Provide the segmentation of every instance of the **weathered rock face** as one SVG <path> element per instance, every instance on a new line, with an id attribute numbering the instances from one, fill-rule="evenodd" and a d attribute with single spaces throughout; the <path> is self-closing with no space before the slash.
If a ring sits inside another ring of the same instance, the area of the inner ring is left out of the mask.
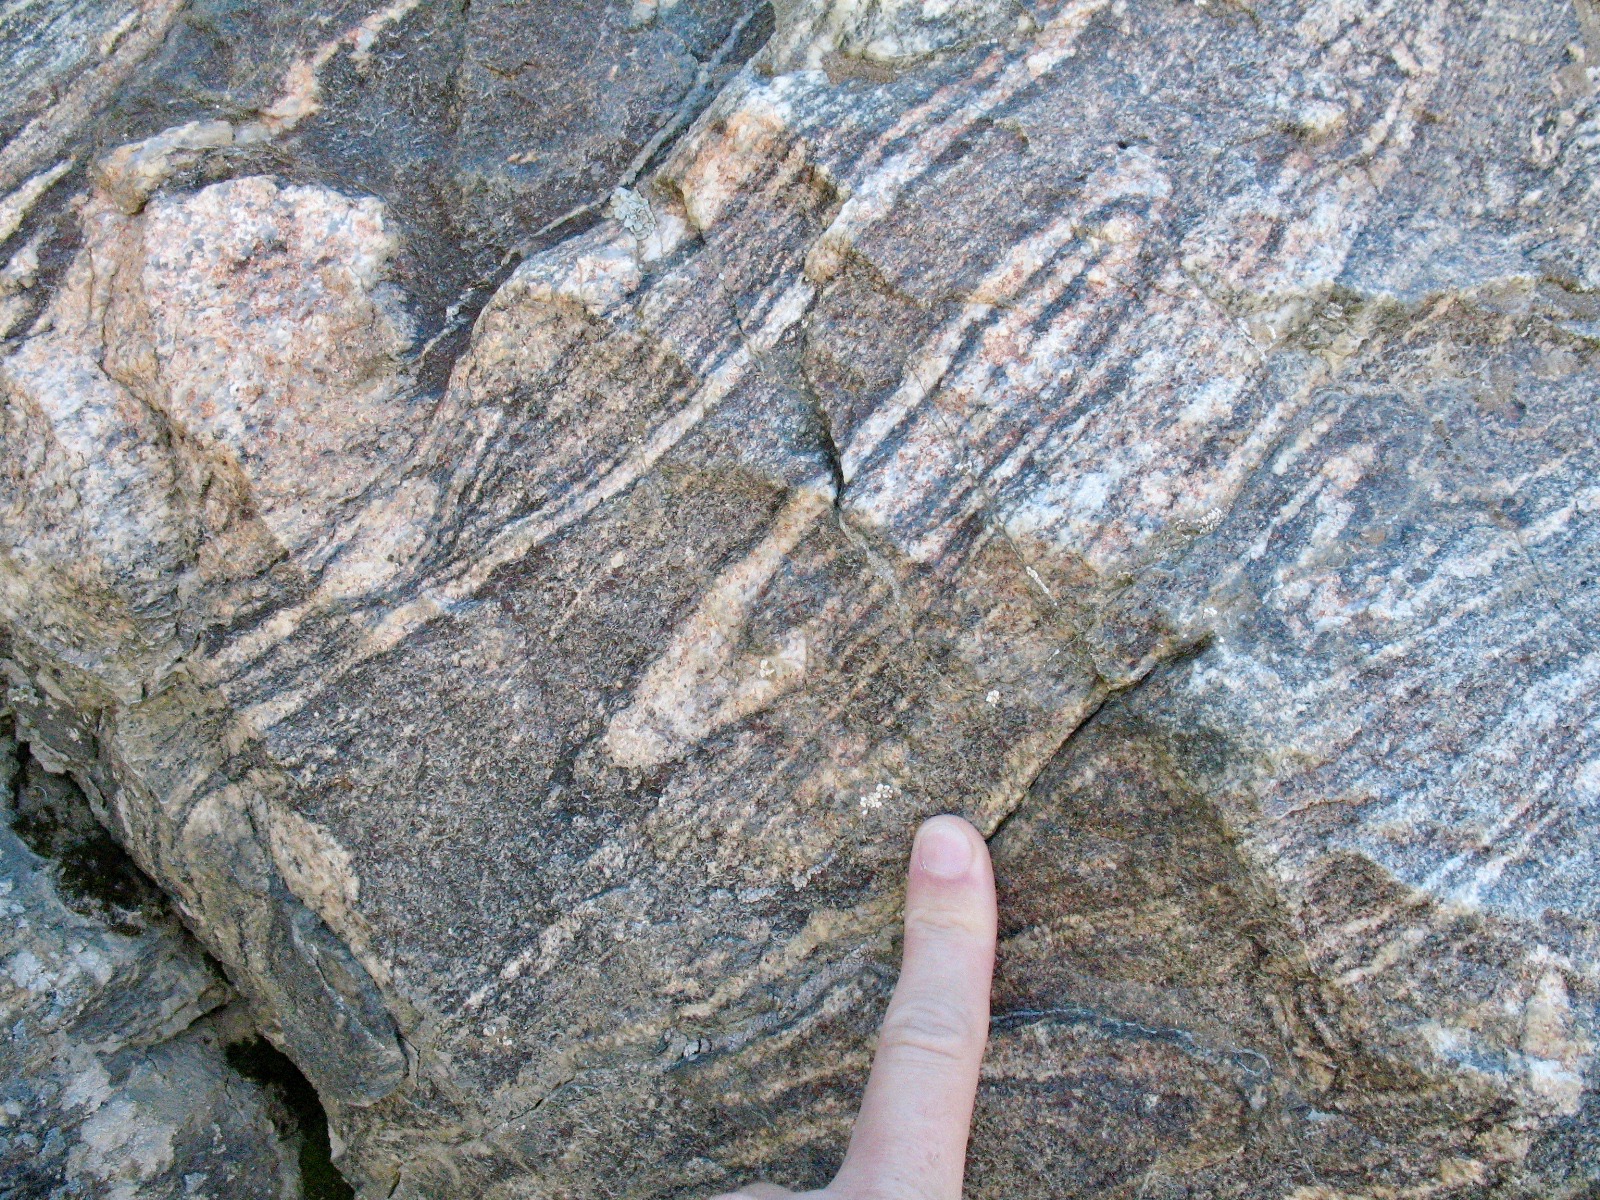
<path id="1" fill-rule="evenodd" d="M 279 1097 L 229 1066 L 226 1048 L 248 1041 L 249 1025 L 224 980 L 96 821 L 81 790 L 33 758 L 16 759 L 16 743 L 7 735 L 3 744 L 7 795 L 0 809 L 0 908 L 5 916 L 0 1011 L 7 1035 L 0 1048 L 0 1193 L 8 1197 L 108 1196 L 126 1200 L 204 1196 L 279 1200 L 304 1194 L 289 1113 Z"/>
<path id="2" fill-rule="evenodd" d="M 323 1098 L 342 1170 L 369 1197 L 695 1196 L 757 1174 L 811 1187 L 837 1165 L 893 970 L 902 855 L 916 819 L 953 808 L 993 835 L 1004 936 L 969 1188 L 978 1197 L 1580 1197 L 1600 1188 L 1595 1040 L 1600 1034 L 1600 650 L 1600 229 L 1600 18 L 1590 0 L 1196 3 L 1149 0 L 484 3 L 50 4 L 0 27 L 0 47 L 26 86 L 5 98 L 0 612 L 11 636 L 11 718 L 34 759 L 72 780 Z"/>

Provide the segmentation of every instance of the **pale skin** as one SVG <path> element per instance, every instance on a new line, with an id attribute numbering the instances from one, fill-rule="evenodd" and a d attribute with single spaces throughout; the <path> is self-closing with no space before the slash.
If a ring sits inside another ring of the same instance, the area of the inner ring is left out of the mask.
<path id="1" fill-rule="evenodd" d="M 774 1200 L 798 1196 L 814 1200 L 960 1200 L 969 1127 L 989 1024 L 989 996 L 996 942 L 995 886 L 987 847 L 975 828 L 956 816 L 938 816 L 923 824 L 914 840 L 908 877 L 902 968 L 881 1029 L 874 1061 L 846 1156 L 835 1179 L 824 1189 L 797 1194 L 771 1184 L 753 1183 L 714 1200 Z"/>

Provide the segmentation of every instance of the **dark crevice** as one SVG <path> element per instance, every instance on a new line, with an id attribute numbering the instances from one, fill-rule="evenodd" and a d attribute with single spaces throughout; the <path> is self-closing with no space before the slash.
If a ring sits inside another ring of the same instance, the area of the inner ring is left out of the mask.
<path id="1" fill-rule="evenodd" d="M 620 182 L 620 186 L 631 186 L 635 181 L 665 160 L 678 139 L 694 122 L 714 98 L 712 91 L 719 70 L 725 66 L 737 67 L 754 55 L 766 43 L 775 27 L 775 15 L 769 3 L 747 13 L 735 23 L 722 43 L 710 58 L 701 64 L 695 81 L 671 119 L 646 142 Z"/>
<path id="2" fill-rule="evenodd" d="M 264 1038 L 258 1037 L 226 1046 L 225 1060 L 235 1071 L 273 1093 L 281 1102 L 283 1111 L 279 1131 L 283 1139 L 299 1141 L 298 1160 L 302 1200 L 353 1200 L 355 1192 L 333 1163 L 328 1117 L 315 1089 L 291 1059 Z"/>
<path id="3" fill-rule="evenodd" d="M 811 447 L 823 458 L 833 490 L 832 504 L 836 514 L 842 521 L 841 507 L 846 485 L 843 471 L 842 452 L 836 437 L 833 420 L 804 366 L 803 353 L 790 353 L 784 370 L 775 369 L 774 361 L 780 351 L 778 346 L 764 352 L 758 351 L 750 339 L 736 301 L 717 277 L 727 302 L 731 321 L 744 347 L 765 383 L 776 391 L 788 392 L 797 397 L 808 418 Z"/>
<path id="4" fill-rule="evenodd" d="M 797 374 L 802 392 L 816 423 L 819 444 L 828 466 L 834 490 L 833 503 L 836 512 L 840 510 L 843 502 L 846 485 L 842 460 L 842 452 L 835 435 L 830 414 L 803 371 Z"/>
<path id="5" fill-rule="evenodd" d="M 417 353 L 410 368 L 421 392 L 427 395 L 444 394 L 456 362 L 467 348 L 474 323 L 482 310 L 525 258 L 546 248 L 561 239 L 551 238 L 508 251 L 493 270 L 469 284 L 445 311 L 439 328 Z M 597 218 L 592 218 L 570 233 L 574 236 L 592 226 Z"/>
<path id="6" fill-rule="evenodd" d="M 985 836 L 985 841 L 992 845 L 1017 813 L 1025 807 L 1039 779 L 1061 756 L 1079 733 L 1090 725 L 1113 693 L 1107 693 L 1066 733 L 1052 751 L 1041 759 L 1040 764 L 1022 788 L 1016 804 L 1001 817 L 991 832 Z M 1135 684 L 1128 691 L 1136 689 L 1140 684 Z"/>
<path id="7" fill-rule="evenodd" d="M 1126 1040 L 1158 1042 L 1176 1047 L 1192 1057 L 1209 1062 L 1225 1062 L 1239 1071 L 1252 1085 L 1274 1075 L 1273 1061 L 1259 1051 L 1239 1046 L 1212 1047 L 1202 1042 L 1189 1031 L 1176 1027 L 1150 1025 L 1077 1004 L 1038 1009 L 1016 1009 L 997 1012 L 990 1017 L 991 1029 L 1008 1030 L 1046 1022 L 1085 1026 L 1111 1037 Z"/>
<path id="8" fill-rule="evenodd" d="M 125 936 L 136 937 L 178 918 L 165 892 L 148 877 L 96 817 L 86 794 L 69 775 L 49 773 L 24 743 L 0 762 L 0 786 L 9 802 L 6 817 L 21 842 L 43 862 L 59 899 L 69 910 Z M 268 1091 L 279 1102 L 271 1107 L 277 1131 L 285 1143 L 297 1143 L 302 1200 L 353 1200 L 355 1193 L 333 1164 L 327 1114 L 313 1086 L 289 1058 L 258 1034 L 225 1047 L 227 1066 Z M 194 940 L 188 947 L 212 969 L 220 987 L 228 972 Z M 14 736 L 8 716 L 0 722 L 0 745 Z"/>
<path id="9" fill-rule="evenodd" d="M 16 770 L 11 824 L 18 837 L 33 853 L 48 862 L 61 900 L 72 912 L 101 922 L 118 933 L 134 936 L 169 913 L 166 895 L 145 875 L 96 818 L 86 795 L 69 776 L 51 774 L 24 748 Z"/>
<path id="10" fill-rule="evenodd" d="M 1109 687 L 1099 700 L 1058 743 L 1049 755 L 1043 757 L 1039 765 L 1022 789 L 1017 803 L 999 819 L 992 831 L 985 836 L 986 843 L 993 844 L 1016 814 L 1023 809 L 1039 780 L 1062 756 L 1080 733 L 1091 726 L 1109 701 L 1115 699 L 1121 701 L 1131 696 L 1153 677 L 1177 669 L 1199 657 L 1212 643 L 1212 635 L 1208 632 L 1194 641 L 1175 647 L 1168 656 L 1156 662 L 1136 680 L 1119 687 Z"/>
<path id="11" fill-rule="evenodd" d="M 415 372 L 424 392 L 443 391 L 457 359 L 466 350 L 470 332 L 479 313 L 521 262 L 563 241 L 582 235 L 599 223 L 616 189 L 633 187 L 638 180 L 663 163 L 685 133 L 719 94 L 719 72 L 740 67 L 764 46 L 776 25 L 771 4 L 763 4 L 737 21 L 716 51 L 700 67 L 695 81 L 670 118 L 643 145 L 610 191 L 593 196 L 548 221 L 505 252 L 497 266 L 468 285 L 446 312 L 440 328 L 417 354 Z"/>
<path id="12" fill-rule="evenodd" d="M 12 804 L 21 784 L 25 753 L 17 742 L 16 722 L 9 712 L 0 711 L 0 813 L 12 813 Z M 0 641 L 0 649 L 4 649 L 4 643 Z"/>

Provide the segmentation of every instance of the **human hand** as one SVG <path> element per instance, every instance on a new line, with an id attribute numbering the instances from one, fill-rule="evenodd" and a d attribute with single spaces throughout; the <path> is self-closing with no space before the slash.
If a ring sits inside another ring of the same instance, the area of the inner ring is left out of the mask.
<path id="1" fill-rule="evenodd" d="M 986 845 L 974 827 L 956 816 L 938 816 L 923 824 L 915 838 L 909 871 L 902 969 L 880 1032 L 875 1058 L 844 1162 L 830 1186 L 800 1195 L 811 1200 L 960 1200 L 969 1127 L 989 1024 L 989 996 L 996 942 L 995 884 Z M 774 1185 L 755 1183 L 714 1200 L 782 1200 L 796 1194 Z"/>

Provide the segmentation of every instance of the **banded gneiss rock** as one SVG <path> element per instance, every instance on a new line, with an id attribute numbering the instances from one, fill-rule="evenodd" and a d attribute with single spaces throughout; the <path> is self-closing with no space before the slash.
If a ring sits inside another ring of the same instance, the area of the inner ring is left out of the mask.
<path id="1" fill-rule="evenodd" d="M 693 1196 L 759 1173 L 811 1187 L 837 1163 L 893 972 L 902 855 L 917 818 L 956 809 L 989 833 L 1004 894 L 995 1024 L 971 1162 L 973 1196 L 1553 1197 L 1595 1188 L 1596 875 L 1597 341 L 1600 20 L 1590 3 L 849 0 L 223 5 L 109 7 L 48 3 L 45 24 L 0 26 L 0 48 L 32 84 L 5 99 L 0 593 L 19 740 L 79 787 L 326 1105 L 336 1163 L 365 1196 Z"/>

